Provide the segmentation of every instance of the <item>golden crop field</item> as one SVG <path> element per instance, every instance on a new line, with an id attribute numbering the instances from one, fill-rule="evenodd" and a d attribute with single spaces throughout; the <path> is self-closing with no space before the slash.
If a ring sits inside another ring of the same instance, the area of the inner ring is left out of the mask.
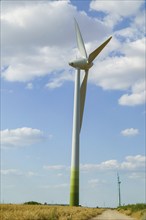
<path id="1" fill-rule="evenodd" d="M 74 207 L 64 206 L 58 206 L 38 205 L 11 205 L 1 204 L 0 207 L 0 220 L 89 220 L 89 219 L 102 213 L 103 209 L 93 208 Z"/>
<path id="2" fill-rule="evenodd" d="M 132 217 L 139 220 L 146 220 L 146 204 L 140 203 L 142 204 L 134 204 L 122 206 L 117 209 L 118 211 L 122 213 Z"/>
<path id="3" fill-rule="evenodd" d="M 138 220 L 146 220 L 146 210 L 133 212 L 129 209 L 127 210 L 117 210 L 120 212 L 124 214 L 132 217 Z"/>

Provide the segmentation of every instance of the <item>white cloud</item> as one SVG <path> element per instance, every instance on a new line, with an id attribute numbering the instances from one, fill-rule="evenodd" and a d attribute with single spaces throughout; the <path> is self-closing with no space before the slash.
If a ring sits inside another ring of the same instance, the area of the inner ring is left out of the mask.
<path id="1" fill-rule="evenodd" d="M 146 159 L 146 157 L 141 155 L 138 155 L 134 156 L 127 156 L 125 161 L 121 163 L 121 169 L 131 170 L 135 170 L 141 168 L 145 169 Z"/>
<path id="2" fill-rule="evenodd" d="M 100 179 L 90 179 L 88 182 L 89 185 L 93 188 L 97 187 L 98 185 L 102 184 L 102 185 L 106 183 L 106 181 L 104 180 L 100 180 L 102 179 L 98 180 Z"/>
<path id="3" fill-rule="evenodd" d="M 56 171 L 61 170 L 66 168 L 66 167 L 62 165 L 44 165 L 43 168 L 50 171 L 51 170 L 58 170 Z"/>
<path id="4" fill-rule="evenodd" d="M 139 134 L 139 130 L 134 128 L 128 128 L 126 129 L 121 131 L 121 134 L 124 136 L 135 136 Z"/>
<path id="5" fill-rule="evenodd" d="M 91 34 L 85 32 L 88 38 L 95 38 L 97 35 L 100 40 L 110 29 L 106 29 L 104 24 L 95 19 L 91 20 L 86 14 L 77 11 L 76 7 L 72 5 L 69 1 L 41 1 L 43 2 L 21 3 L 16 4 L 3 3 L 2 18 L 2 67 L 8 67 L 2 73 L 2 77 L 6 80 L 13 82 L 15 81 L 26 82 L 32 80 L 37 77 L 44 76 L 62 70 L 68 71 L 70 68 L 68 63 L 73 55 L 75 57 L 73 48 L 75 44 L 75 37 L 73 33 L 74 29 L 73 21 L 73 17 L 81 18 L 79 20 L 81 24 L 86 23 L 88 27 L 92 29 Z M 51 83 L 47 86 L 53 88 L 55 86 L 60 86 L 60 83 L 56 84 Z M 65 80 L 71 80 L 68 76 Z M 82 25 L 85 31 L 86 27 Z"/>
<path id="6" fill-rule="evenodd" d="M 103 19 L 104 23 L 105 21 L 107 25 L 114 26 L 116 23 L 121 21 L 123 17 L 128 17 L 136 14 L 139 10 L 144 1 L 133 1 L 135 2 L 127 1 L 120 1 L 120 8 L 119 5 L 119 1 L 109 0 L 111 1 L 106 1 L 106 5 L 104 1 L 91 1 L 90 6 L 91 10 L 101 11 L 105 13 L 105 15 Z"/>
<path id="7" fill-rule="evenodd" d="M 146 96 L 145 85 L 146 82 L 144 81 L 136 83 L 132 86 L 132 94 L 124 94 L 123 97 L 122 95 L 118 101 L 120 105 L 135 106 L 135 105 L 144 104 L 146 100 Z"/>
<path id="8" fill-rule="evenodd" d="M 61 87 L 65 81 L 73 81 L 74 77 L 74 70 L 70 71 L 68 63 L 71 59 L 76 57 L 76 45 L 74 33 L 74 26 L 72 16 L 76 17 L 80 26 L 88 51 L 92 51 L 100 44 L 98 40 L 101 42 L 111 34 L 111 29 L 108 22 L 112 22 L 112 28 L 120 20 L 132 15 L 131 19 L 127 27 L 114 31 L 112 40 L 102 52 L 99 56 L 90 72 L 89 81 L 94 84 L 108 90 L 127 90 L 119 99 L 119 104 L 133 106 L 145 103 L 145 91 L 144 87 L 139 91 L 134 90 L 138 83 L 144 82 L 145 66 L 145 56 L 144 19 L 144 11 L 139 10 L 144 1 L 129 2 L 125 1 L 121 2 L 121 7 L 119 7 L 119 3 L 115 1 L 107 1 L 106 5 L 101 1 L 92 1 L 90 7 L 95 10 L 105 12 L 105 21 L 88 17 L 85 13 L 78 11 L 76 7 L 72 5 L 70 1 L 64 1 L 34 2 L 23 2 L 17 4 L 3 3 L 2 18 L 2 77 L 8 81 L 30 82 L 37 77 L 43 77 L 49 74 L 49 80 L 45 87 L 51 89 Z M 28 84 L 28 89 L 32 86 Z M 130 6 L 131 10 L 128 9 Z"/>
<path id="9" fill-rule="evenodd" d="M 58 177 L 62 177 L 64 175 L 62 173 L 58 173 L 57 175 Z"/>
<path id="10" fill-rule="evenodd" d="M 144 104 L 146 99 L 145 97 L 146 95 L 145 91 L 144 91 L 140 93 L 129 94 L 131 95 L 127 94 L 125 94 L 121 97 L 120 97 L 119 101 L 118 101 L 120 105 L 133 106 L 137 105 Z"/>
<path id="11" fill-rule="evenodd" d="M 94 82 L 98 85 L 102 86 L 102 88 L 107 89 L 115 89 L 122 90 L 131 88 L 133 86 L 138 83 L 143 82 L 144 82 L 145 58 L 144 59 L 145 49 L 144 51 L 145 40 L 144 38 L 136 41 L 122 44 L 123 43 L 118 43 L 116 38 L 114 36 L 113 38 L 107 47 L 103 52 L 101 55 L 103 55 L 106 50 L 109 54 L 111 52 L 117 54 L 115 53 L 119 53 L 122 55 L 116 55 L 111 57 L 107 57 L 107 58 L 99 56 L 97 60 L 95 60 L 95 64 L 91 70 L 91 82 Z M 142 87 L 142 91 L 144 89 L 143 85 Z"/>
<path id="12" fill-rule="evenodd" d="M 117 40 L 114 36 L 113 38 L 101 56 L 99 56 L 90 72 L 89 78 L 90 82 L 99 86 L 106 90 L 129 90 L 131 94 L 125 94 L 120 97 L 118 101 L 120 105 L 127 105 L 131 106 L 143 104 L 145 103 L 145 49 L 144 51 L 145 45 L 145 40 L 144 38 L 137 40 L 133 42 L 123 43 L 117 43 Z M 111 52 L 116 55 L 109 57 L 105 58 L 104 53 Z M 115 54 L 117 53 L 121 54 L 120 56 Z"/>
<path id="13" fill-rule="evenodd" d="M 26 89 L 31 90 L 33 89 L 33 84 L 32 83 L 27 83 L 26 88 Z"/>
<path id="14" fill-rule="evenodd" d="M 7 147 L 20 147 L 25 146 L 32 145 L 41 141 L 45 140 L 45 138 L 46 138 L 44 134 L 41 130 L 37 129 L 30 128 L 26 127 L 21 127 L 23 128 L 11 129 L 6 129 L 1 131 L 1 142 L 2 146 Z"/>
<path id="15" fill-rule="evenodd" d="M 129 2 L 125 1 L 125 0 L 120 2 L 120 8 L 119 6 L 119 2 L 110 0 L 106 1 L 106 5 L 104 1 L 91 1 L 90 6 L 90 8 L 95 10 L 100 11 L 107 13 L 116 13 L 120 15 L 121 16 L 130 16 L 136 13 L 139 9 L 143 2 L 144 1 L 139 2 L 139 1 L 132 2 L 132 4 L 129 0 Z M 130 11 L 129 9 L 130 7 Z"/>
<path id="16" fill-rule="evenodd" d="M 56 184 L 52 185 L 47 185 L 41 186 L 41 188 L 48 189 L 53 188 L 54 189 L 65 188 L 69 186 L 69 184 L 68 183 L 64 183 L 62 184 L 58 184 L 54 185 Z"/>
<path id="17" fill-rule="evenodd" d="M 32 171 L 28 171 L 26 175 L 29 177 L 39 176 L 38 175 L 37 173 Z"/>
<path id="18" fill-rule="evenodd" d="M 107 161 L 102 162 L 99 164 L 81 164 L 81 170 L 83 171 L 87 171 L 94 170 L 92 171 L 97 170 L 108 170 L 117 169 L 119 168 L 119 164 L 117 160 L 109 160 Z"/>
<path id="19" fill-rule="evenodd" d="M 100 182 L 99 179 L 92 179 L 88 181 L 88 183 L 93 184 L 98 184 Z"/>
<path id="20" fill-rule="evenodd" d="M 64 73 L 60 73 L 57 77 L 52 78 L 46 85 L 46 88 L 51 89 L 53 89 L 61 87 L 64 82 L 68 80 L 69 81 L 73 81 L 74 79 L 74 75 L 70 72 L 71 73 L 67 72 L 62 72 Z"/>
<path id="21" fill-rule="evenodd" d="M 92 1 L 90 4 L 90 8 L 93 10 L 101 11 L 105 13 L 104 18 L 101 18 L 103 22 L 112 27 L 115 27 L 116 24 L 124 21 L 128 16 L 129 20 L 130 18 L 128 26 L 115 31 L 114 37 L 111 41 L 108 46 L 109 50 L 107 50 L 108 54 L 112 50 L 113 56 L 108 58 L 99 60 L 100 58 L 95 62 L 95 66 L 92 71 L 94 75 L 91 75 L 91 82 L 95 83 L 100 86 L 104 89 L 108 89 L 127 90 L 131 92 L 126 93 L 121 96 L 118 101 L 120 105 L 134 106 L 137 105 L 144 104 L 146 100 L 145 97 L 145 86 L 143 86 L 145 83 L 145 40 L 144 35 L 145 15 L 145 11 L 141 8 L 144 2 L 145 1 L 139 1 L 132 2 L 124 1 L 120 2 L 120 8 L 118 1 L 107 1 L 105 6 L 104 1 Z M 137 84 L 141 85 L 141 90 L 138 91 L 136 90 Z M 115 44 L 115 39 L 119 40 L 119 44 Z M 104 56 L 104 50 L 101 55 Z"/>
<path id="22" fill-rule="evenodd" d="M 128 178 L 131 179 L 140 179 L 145 178 L 145 174 L 144 176 L 143 173 L 137 172 L 132 172 L 129 176 L 128 174 Z"/>
<path id="23" fill-rule="evenodd" d="M 115 168 L 113 169 L 118 168 L 118 165 L 117 160 L 110 160 L 108 161 L 102 162 L 100 166 L 101 169 L 112 169 Z"/>
<path id="24" fill-rule="evenodd" d="M 118 170 L 127 171 L 135 171 L 142 170 L 142 172 L 145 168 L 146 156 L 140 155 L 136 155 L 134 156 L 126 156 L 124 160 L 120 162 L 118 160 L 114 159 L 109 160 L 101 162 L 102 163 L 92 164 L 80 164 L 80 168 L 82 172 L 101 171 L 120 171 Z M 63 170 L 67 171 L 70 169 L 69 166 L 61 165 L 44 165 L 43 168 L 44 169 L 51 171 L 58 171 Z M 96 179 L 92 179 L 90 183 L 96 183 L 96 185 L 99 181 Z M 62 174 L 59 173 L 58 176 L 61 176 Z"/>
<path id="25" fill-rule="evenodd" d="M 97 187 L 97 185 L 98 185 L 100 181 L 97 179 L 92 179 L 88 181 L 88 184 L 93 188 Z"/>
<path id="26" fill-rule="evenodd" d="M 0 171 L 1 175 L 8 175 L 19 176 L 32 177 L 37 176 L 39 175 L 35 172 L 31 171 L 23 172 L 17 169 L 3 169 Z"/>
<path id="27" fill-rule="evenodd" d="M 129 171 L 133 171 L 141 169 L 139 170 L 144 170 L 145 168 L 146 157 L 142 155 L 137 155 L 135 156 L 128 156 L 124 159 L 126 160 L 122 162 L 121 163 L 116 160 L 110 160 L 102 162 L 99 164 L 81 164 L 81 170 L 84 171 L 88 172 L 93 171 L 107 171 L 111 170 L 112 171 L 119 170 Z"/>
<path id="28" fill-rule="evenodd" d="M 123 38 L 121 39 L 127 42 L 127 43 L 133 41 L 134 44 L 136 40 L 141 39 L 145 36 L 145 10 L 141 10 L 136 13 L 135 14 L 131 20 L 130 24 L 124 28 L 120 29 L 117 31 L 115 31 L 115 35 L 118 37 Z M 128 46 L 127 47 L 128 49 Z"/>
<path id="29" fill-rule="evenodd" d="M 18 171 L 20 170 L 14 169 L 7 169 L 3 170 L 3 169 L 0 171 L 2 175 L 19 175 L 17 176 L 22 175 L 22 172 Z"/>

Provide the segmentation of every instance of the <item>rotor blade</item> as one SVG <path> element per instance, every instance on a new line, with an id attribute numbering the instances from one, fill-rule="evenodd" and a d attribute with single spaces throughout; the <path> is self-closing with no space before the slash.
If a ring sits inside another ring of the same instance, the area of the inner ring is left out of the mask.
<path id="1" fill-rule="evenodd" d="M 87 71 L 86 69 L 85 74 L 83 81 L 81 85 L 80 94 L 80 129 L 81 131 L 83 116 L 84 109 L 86 94 L 87 83 L 88 75 L 88 69 Z"/>
<path id="2" fill-rule="evenodd" d="M 82 36 L 80 31 L 79 26 L 76 20 L 77 19 L 73 19 L 75 20 L 75 27 L 76 35 L 77 45 L 80 52 L 83 57 L 87 58 L 87 55 L 84 43 Z"/>
<path id="3" fill-rule="evenodd" d="M 107 40 L 95 50 L 90 54 L 88 59 L 89 63 L 93 61 L 96 57 L 102 50 L 109 42 L 110 41 L 112 37 L 111 37 Z"/>

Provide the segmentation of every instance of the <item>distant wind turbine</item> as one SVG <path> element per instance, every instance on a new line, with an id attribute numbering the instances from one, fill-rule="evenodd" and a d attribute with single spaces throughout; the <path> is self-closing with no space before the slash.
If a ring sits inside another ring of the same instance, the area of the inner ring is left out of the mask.
<path id="1" fill-rule="evenodd" d="M 77 45 L 82 57 L 83 58 L 77 59 L 71 62 L 68 64 L 78 70 L 77 71 L 75 77 L 74 101 L 74 103 L 73 122 L 72 141 L 72 151 L 71 168 L 70 189 L 70 206 L 78 206 L 79 204 L 79 140 L 82 123 L 83 117 L 84 108 L 86 95 L 86 91 L 88 75 L 89 69 L 93 66 L 93 62 L 96 57 L 109 42 L 110 41 L 112 37 L 108 38 L 105 42 L 96 49 L 88 56 L 85 47 L 84 43 L 78 24 L 76 20 L 75 21 L 75 26 Z M 84 78 L 81 85 L 80 84 L 80 71 L 84 69 L 85 73 Z"/>
<path id="2" fill-rule="evenodd" d="M 119 202 L 119 206 L 121 206 L 121 194 L 120 185 L 121 183 L 120 178 L 118 173 L 117 173 L 118 187 L 118 194 Z"/>

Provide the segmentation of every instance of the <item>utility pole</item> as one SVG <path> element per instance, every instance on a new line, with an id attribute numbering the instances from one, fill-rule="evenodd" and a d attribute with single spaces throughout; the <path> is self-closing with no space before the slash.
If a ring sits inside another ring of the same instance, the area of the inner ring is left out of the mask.
<path id="1" fill-rule="evenodd" d="M 120 185 L 121 183 L 118 172 L 117 174 L 118 186 L 118 192 L 119 202 L 119 206 L 121 206 L 121 196 Z"/>

